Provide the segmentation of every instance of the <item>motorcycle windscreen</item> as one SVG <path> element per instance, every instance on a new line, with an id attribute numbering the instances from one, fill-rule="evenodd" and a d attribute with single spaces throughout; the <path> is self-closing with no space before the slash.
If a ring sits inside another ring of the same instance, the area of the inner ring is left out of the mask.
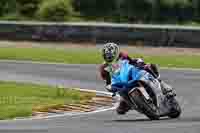
<path id="1" fill-rule="evenodd" d="M 144 70 L 140 69 L 136 67 L 133 67 L 130 72 L 131 72 L 131 75 L 132 81 L 137 81 L 146 79 L 144 80 L 148 80 L 149 76 L 147 72 Z"/>
<path id="2" fill-rule="evenodd" d="M 128 83 L 131 72 L 132 68 L 133 70 L 133 65 L 130 65 L 128 60 L 121 60 L 123 61 L 119 61 L 120 68 L 119 68 L 118 72 L 117 72 L 112 75 L 112 80 L 111 78 L 112 84 L 123 83 Z"/>

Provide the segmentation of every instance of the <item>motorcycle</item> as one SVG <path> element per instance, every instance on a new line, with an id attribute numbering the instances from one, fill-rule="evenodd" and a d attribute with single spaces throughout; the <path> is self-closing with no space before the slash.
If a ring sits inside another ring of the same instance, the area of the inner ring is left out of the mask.
<path id="1" fill-rule="evenodd" d="M 175 96 L 169 98 L 165 95 L 163 94 L 160 81 L 153 76 L 153 75 L 146 71 L 131 65 L 126 61 L 121 61 L 120 65 L 120 69 L 112 76 L 112 89 L 114 93 L 119 93 L 120 96 L 124 98 L 127 103 L 131 108 L 145 115 L 150 119 L 153 120 L 157 120 L 161 117 L 167 116 L 171 118 L 176 118 L 180 116 L 181 112 L 181 108 Z"/>

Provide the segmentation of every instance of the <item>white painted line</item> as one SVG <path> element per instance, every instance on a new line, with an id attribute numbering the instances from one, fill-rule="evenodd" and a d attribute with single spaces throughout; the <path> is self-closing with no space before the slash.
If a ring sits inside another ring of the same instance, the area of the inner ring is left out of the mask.
<path id="1" fill-rule="evenodd" d="M 33 120 L 37 120 L 46 119 L 55 118 L 69 116 L 74 116 L 87 115 L 94 114 L 96 113 L 108 111 L 116 109 L 119 103 L 117 102 L 113 104 L 113 106 L 109 108 L 105 108 L 103 107 L 96 110 L 95 111 L 87 112 L 77 113 L 79 112 L 75 113 L 77 112 L 73 113 L 74 112 L 70 113 L 67 113 L 59 114 L 48 116 L 36 118 L 24 118 L 20 119 L 6 120 L 1 120 L 0 122 L 11 121 L 20 121 Z M 101 91 L 92 90 L 86 89 L 82 89 L 74 88 L 81 91 L 92 92 L 97 93 L 98 96 L 98 93 L 102 95 L 105 94 L 105 95 L 112 96 L 112 93 Z M 118 102 L 119 98 L 119 95 L 116 95 L 117 100 Z"/>
<path id="2" fill-rule="evenodd" d="M 44 117 L 38 119 L 44 119 L 55 118 L 67 116 L 71 116 L 86 115 L 93 114 L 101 112 L 103 112 L 116 109 L 119 103 L 117 102 L 112 106 L 114 107 L 106 108 L 101 107 L 103 108 L 101 109 L 100 109 L 93 111 L 89 112 L 75 113 L 70 113 L 60 114 Z M 112 93 L 101 91 L 91 90 L 87 89 L 83 89 L 73 88 L 81 91 L 90 92 L 92 92 L 102 94 L 109 95 L 107 96 L 112 96 Z M 116 97 L 119 101 L 119 95 L 118 95 Z M 29 118 L 32 120 L 35 118 Z"/>
<path id="3" fill-rule="evenodd" d="M 42 119 L 46 119 L 55 118 L 67 116 L 71 116 L 86 115 L 95 114 L 96 113 L 108 111 L 116 109 L 118 105 L 118 103 L 116 103 L 112 106 L 114 107 L 109 108 L 105 108 L 99 109 L 95 111 L 89 112 L 78 113 L 74 113 L 68 114 L 70 113 L 62 114 L 54 115 L 41 118 Z M 31 119 L 32 120 L 35 118 Z"/>
<path id="4" fill-rule="evenodd" d="M 161 67 L 161 69 L 174 70 L 182 70 L 195 71 L 200 71 L 200 68 L 184 68 L 170 67 Z"/>
<path id="5" fill-rule="evenodd" d="M 13 63 L 28 64 L 34 64 L 49 65 L 62 65 L 66 66 L 69 65 L 67 66 L 74 65 L 99 65 L 97 64 L 71 64 L 61 63 L 47 62 L 33 61 L 18 60 L 0 60 L 0 63 Z M 185 68 L 171 67 L 160 67 L 160 69 L 176 70 L 187 70 L 196 71 L 200 71 L 200 68 Z"/>
<path id="6" fill-rule="evenodd" d="M 26 60 L 28 61 L 24 60 L 6 60 L 2 59 L 4 60 L 0 60 L 0 63 L 12 63 L 27 64 L 34 64 L 49 65 L 77 65 L 75 64 L 69 64 L 63 63 L 49 62 L 43 61 L 45 62 L 37 61 L 30 61 Z M 79 65 L 81 64 L 76 64 Z"/>
<path id="7" fill-rule="evenodd" d="M 82 91 L 90 92 L 102 94 L 109 96 L 112 96 L 112 93 L 109 92 L 99 91 L 87 89 L 86 89 L 72 88 L 75 89 Z M 118 95 L 117 96 L 118 98 Z"/>
<path id="8" fill-rule="evenodd" d="M 104 108 L 90 112 L 76 113 L 68 113 L 58 114 L 50 116 L 38 118 L 30 118 L 18 119 L 14 119 L 15 122 L 16 121 L 33 120 L 44 119 L 56 118 L 58 117 L 71 116 L 86 115 L 93 114 L 106 111 L 112 110 L 116 109 L 119 103 L 117 101 L 113 106 L 113 107 L 108 108 Z M 42 62 L 32 61 L 26 61 L 10 60 L 0 60 L 0 63 L 20 63 L 25 64 L 27 63 L 32 64 L 36 64 L 53 65 L 81 65 L 79 64 L 73 64 L 57 63 Z M 109 96 L 112 96 L 112 93 L 102 91 L 90 90 L 86 89 L 82 89 L 74 88 L 82 91 L 86 91 L 102 94 Z M 200 69 L 184 68 L 175 68 L 161 67 L 161 69 L 178 70 L 187 70 L 196 71 L 200 71 Z M 13 121 L 13 120 L 1 120 L 0 122 L 9 121 Z M 119 96 L 118 94 L 116 98 L 120 99 L 119 98 Z M 96 64 L 92 64 L 90 65 L 94 65 Z"/>

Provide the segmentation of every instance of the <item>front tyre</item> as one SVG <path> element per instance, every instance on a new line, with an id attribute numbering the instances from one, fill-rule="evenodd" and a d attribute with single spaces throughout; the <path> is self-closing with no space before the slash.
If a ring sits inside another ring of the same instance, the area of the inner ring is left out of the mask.
<path id="1" fill-rule="evenodd" d="M 169 101 L 171 106 L 171 110 L 169 114 L 168 115 L 169 118 L 176 118 L 180 117 L 182 111 L 180 106 L 177 100 L 173 97 L 174 98 L 169 99 L 171 100 Z"/>
<path id="2" fill-rule="evenodd" d="M 156 106 L 152 103 L 154 102 L 147 101 L 144 97 L 139 91 L 138 89 L 137 91 L 136 91 L 131 94 L 131 98 L 138 107 L 138 109 L 142 111 L 142 113 L 143 113 L 151 120 L 159 120 L 160 117 Z"/>

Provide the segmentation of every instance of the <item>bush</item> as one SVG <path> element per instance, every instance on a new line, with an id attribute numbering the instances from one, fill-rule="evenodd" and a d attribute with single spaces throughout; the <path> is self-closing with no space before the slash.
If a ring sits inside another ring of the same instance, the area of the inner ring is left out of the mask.
<path id="1" fill-rule="evenodd" d="M 94 17 L 99 17 L 112 16 L 112 13 L 113 15 L 116 9 L 116 4 L 115 0 L 73 0 L 73 5 L 76 11 L 80 12 L 81 15 L 84 16 L 91 18 Z"/>
<path id="2" fill-rule="evenodd" d="M 121 4 L 121 11 L 120 11 L 122 15 L 127 17 L 129 21 L 142 21 L 147 20 L 150 16 L 151 18 L 151 10 L 152 6 L 150 2 L 146 0 L 123 0 L 123 2 Z"/>
<path id="3" fill-rule="evenodd" d="M 3 15 L 5 3 L 7 3 L 3 0 L 4 1 L 0 1 L 0 16 Z"/>
<path id="4" fill-rule="evenodd" d="M 71 3 L 71 1 L 69 0 L 44 0 L 40 6 L 38 11 L 38 15 L 41 20 L 50 21 L 62 21 L 69 20 L 71 17 L 73 13 L 73 9 Z"/>
<path id="5" fill-rule="evenodd" d="M 24 18 L 17 13 L 9 13 L 8 14 L 1 16 L 0 19 L 1 20 L 16 21 L 24 20 Z"/>
<path id="6" fill-rule="evenodd" d="M 0 15 L 2 16 L 9 13 L 14 13 L 12 12 L 16 13 L 17 12 L 16 9 L 16 0 L 0 0 Z"/>
<path id="7" fill-rule="evenodd" d="M 35 14 L 39 6 L 41 0 L 18 0 L 17 3 L 17 7 L 19 14 L 20 14 L 26 17 L 33 17 Z"/>

